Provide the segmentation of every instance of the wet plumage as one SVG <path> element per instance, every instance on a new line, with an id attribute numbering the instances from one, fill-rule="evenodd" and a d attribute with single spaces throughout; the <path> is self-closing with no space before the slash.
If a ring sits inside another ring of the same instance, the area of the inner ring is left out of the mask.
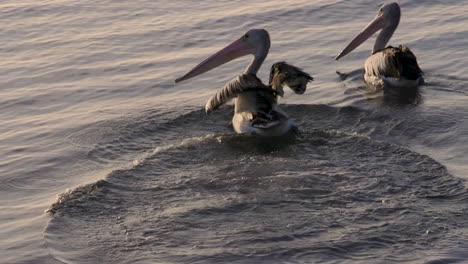
<path id="1" fill-rule="evenodd" d="M 235 98 L 235 106 L 232 124 L 235 131 L 239 133 L 255 134 L 265 136 L 279 136 L 291 131 L 297 131 L 296 126 L 293 121 L 277 104 L 277 97 L 284 95 L 283 86 L 289 86 L 296 94 L 304 94 L 307 83 L 311 81 L 312 77 L 298 68 L 283 62 L 275 63 L 270 72 L 270 85 L 265 85 L 256 75 L 267 55 L 270 47 L 270 40 L 268 32 L 263 29 L 251 29 L 240 38 L 205 60 L 181 77 L 176 79 L 176 83 L 204 73 L 227 62 L 239 57 L 247 55 L 254 55 L 254 58 L 243 73 L 228 83 L 208 100 L 205 106 L 206 113 L 212 112 L 230 100 Z"/>
<path id="2" fill-rule="evenodd" d="M 391 82 L 391 78 L 400 80 L 415 81 L 415 85 L 422 83 L 423 73 L 418 64 L 415 56 L 411 50 L 407 47 L 401 45 L 398 47 L 394 47 L 390 46 L 382 50 L 375 53 L 366 60 L 365 65 L 365 77 L 366 81 L 371 82 L 373 77 L 389 82 Z"/>
<path id="3" fill-rule="evenodd" d="M 372 54 L 365 62 L 364 66 L 365 70 L 364 78 L 367 83 L 379 88 L 389 89 L 393 87 L 397 90 L 401 88 L 412 89 L 417 89 L 418 85 L 423 83 L 423 73 L 418 64 L 416 57 L 408 47 L 403 46 L 395 47 L 389 46 L 385 48 L 399 24 L 401 13 L 399 4 L 395 2 L 383 5 L 379 10 L 377 15 L 343 50 L 336 58 L 336 61 L 349 53 L 369 38 L 376 32 L 381 30 L 375 42 Z"/>
<path id="4" fill-rule="evenodd" d="M 277 97 L 284 95 L 283 87 L 286 86 L 290 88 L 297 94 L 303 94 L 306 89 L 307 83 L 313 80 L 311 76 L 299 68 L 284 62 L 278 62 L 272 65 L 270 73 L 270 80 L 268 85 L 263 84 L 261 80 L 256 76 L 252 74 L 242 74 L 229 82 L 225 86 L 209 99 L 205 106 L 206 113 L 209 113 L 215 110 L 232 99 L 248 95 L 251 100 L 255 100 L 255 104 L 256 108 L 248 118 L 254 127 L 266 127 L 274 125 L 278 121 L 285 120 L 289 118 L 286 114 L 277 107 Z M 242 102 L 235 105 L 237 109 L 242 107 Z"/>
<path id="5" fill-rule="evenodd" d="M 298 94 L 303 94 L 306 89 L 307 83 L 313 81 L 313 78 L 307 73 L 303 71 L 299 68 L 289 64 L 285 62 L 278 62 L 272 65 L 270 73 L 269 84 L 273 90 L 275 90 L 278 95 L 282 96 L 284 95 L 283 86 L 287 86 L 288 87 Z"/>
<path id="6" fill-rule="evenodd" d="M 206 113 L 209 113 L 215 110 L 232 99 L 236 98 L 240 94 L 244 92 L 252 92 L 258 89 L 258 94 L 262 90 L 273 97 L 273 92 L 269 86 L 263 84 L 261 80 L 256 76 L 252 74 L 242 74 L 230 81 L 221 89 L 214 95 L 209 99 L 205 106 Z"/>

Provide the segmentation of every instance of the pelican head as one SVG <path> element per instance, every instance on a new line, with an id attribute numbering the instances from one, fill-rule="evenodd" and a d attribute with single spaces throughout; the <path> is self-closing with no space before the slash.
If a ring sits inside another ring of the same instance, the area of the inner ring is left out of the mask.
<path id="1" fill-rule="evenodd" d="M 255 57 L 254 61 L 250 64 L 245 73 L 251 73 L 256 74 L 262 63 L 268 53 L 270 46 L 270 40 L 268 32 L 263 29 L 252 29 L 248 31 L 240 38 L 203 61 L 183 76 L 174 80 L 177 83 L 199 75 L 230 61 L 246 55 L 254 55 Z"/>
<path id="2" fill-rule="evenodd" d="M 383 49 L 390 39 L 397 27 L 399 23 L 401 14 L 400 7 L 397 2 L 391 2 L 393 3 L 388 3 L 381 6 L 375 18 L 353 39 L 341 52 L 335 59 L 337 60 L 346 55 L 356 48 L 369 38 L 376 32 L 382 29 L 382 31 L 377 38 L 374 46 L 373 53 Z"/>

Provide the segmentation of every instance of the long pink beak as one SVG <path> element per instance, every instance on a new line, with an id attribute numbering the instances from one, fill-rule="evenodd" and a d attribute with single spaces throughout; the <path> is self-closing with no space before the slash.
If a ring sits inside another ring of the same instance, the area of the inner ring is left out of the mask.
<path id="1" fill-rule="evenodd" d="M 221 65 L 237 58 L 250 54 L 254 54 L 255 50 L 252 46 L 248 44 L 243 38 L 237 40 L 232 43 L 208 58 L 199 64 L 183 76 L 175 80 L 175 83 L 197 76 L 206 72 Z"/>
<path id="2" fill-rule="evenodd" d="M 348 45 L 347 45 L 335 59 L 336 60 L 338 60 L 346 55 L 352 51 L 373 35 L 376 32 L 381 29 L 385 26 L 385 21 L 383 16 L 382 15 L 378 15 L 351 41 Z"/>

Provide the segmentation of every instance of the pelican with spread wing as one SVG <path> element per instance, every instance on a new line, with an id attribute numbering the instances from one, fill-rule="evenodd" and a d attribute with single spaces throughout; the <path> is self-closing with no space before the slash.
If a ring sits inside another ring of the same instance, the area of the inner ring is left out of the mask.
<path id="1" fill-rule="evenodd" d="M 296 94 L 303 94 L 306 89 L 307 83 L 313 80 L 311 76 L 300 69 L 284 62 L 275 63 L 271 68 L 270 77 L 270 84 L 265 85 L 256 75 L 267 55 L 270 47 L 270 40 L 268 32 L 263 29 L 251 29 L 240 38 L 202 62 L 183 76 L 174 81 L 177 83 L 204 73 L 223 64 L 240 57 L 247 55 L 254 55 L 253 59 L 243 73 L 233 80 L 227 83 L 223 88 L 210 98 L 205 107 L 207 114 L 235 97 L 235 106 L 232 124 L 235 131 L 241 134 L 255 134 L 263 136 L 280 136 L 292 130 L 296 130 L 296 126 L 293 121 L 277 104 L 277 97 L 284 94 L 283 87 L 286 86 L 292 89 Z"/>
<path id="2" fill-rule="evenodd" d="M 391 46 L 385 47 L 395 31 L 399 23 L 401 14 L 400 7 L 397 2 L 385 4 L 379 9 L 377 16 L 348 44 L 336 58 L 338 60 L 352 51 L 379 30 L 381 30 L 375 42 L 371 56 L 365 61 L 365 69 L 364 78 L 367 83 L 375 86 L 405 88 L 416 88 L 424 82 L 423 73 L 418 64 L 415 56 L 409 48 L 404 46 L 394 47 Z"/>

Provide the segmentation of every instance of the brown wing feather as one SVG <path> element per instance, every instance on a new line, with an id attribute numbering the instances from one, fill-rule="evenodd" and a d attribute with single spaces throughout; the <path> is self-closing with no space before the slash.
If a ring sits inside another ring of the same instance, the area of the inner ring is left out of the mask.
<path id="1" fill-rule="evenodd" d="M 396 52 L 395 53 L 395 57 L 400 69 L 400 76 L 410 80 L 415 80 L 422 76 L 424 74 L 423 73 L 418 64 L 417 61 L 416 57 L 411 50 L 407 47 L 403 46 L 399 46 L 398 48 L 395 48 Z"/>
<path id="2" fill-rule="evenodd" d="M 271 105 L 277 103 L 277 95 L 283 95 L 283 86 L 286 85 L 292 89 L 297 93 L 301 94 L 305 91 L 307 83 L 313 80 L 313 79 L 310 75 L 299 68 L 288 64 L 284 62 L 278 62 L 272 65 L 270 76 L 270 84 L 267 86 L 263 84 L 259 78 L 252 74 L 242 74 L 229 82 L 220 90 L 208 100 L 205 106 L 205 109 L 207 113 L 215 110 L 230 100 L 236 97 L 241 93 L 252 91 L 257 91 L 257 104 L 259 104 L 259 109 L 267 108 L 271 108 Z"/>
<path id="3" fill-rule="evenodd" d="M 365 70 L 372 71 L 367 75 L 380 76 L 399 78 L 404 78 L 410 80 L 416 80 L 424 74 L 418 65 L 416 57 L 408 47 L 403 46 L 395 47 L 390 46 L 378 52 L 372 59 L 376 62 L 369 64 L 373 66 Z"/>
<path id="4" fill-rule="evenodd" d="M 283 86 L 285 85 L 291 88 L 295 92 L 301 94 L 305 92 L 306 87 L 307 83 L 313 80 L 313 79 L 310 75 L 299 68 L 289 64 L 285 62 L 278 62 L 273 64 L 270 72 L 270 78 L 269 83 L 273 90 L 275 90 L 278 95 L 282 96 L 284 95 Z"/>
<path id="5" fill-rule="evenodd" d="M 208 113 L 215 110 L 230 100 L 236 97 L 241 93 L 251 90 L 271 90 L 268 86 L 264 85 L 255 75 L 249 74 L 241 74 L 236 78 L 227 83 L 225 86 L 209 99 L 205 106 L 206 113 Z"/>

